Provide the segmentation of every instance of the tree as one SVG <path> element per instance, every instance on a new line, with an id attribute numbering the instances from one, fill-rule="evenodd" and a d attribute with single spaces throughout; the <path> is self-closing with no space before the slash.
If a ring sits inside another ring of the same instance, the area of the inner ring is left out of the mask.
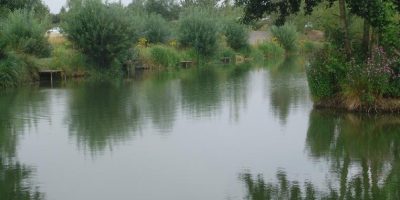
<path id="1" fill-rule="evenodd" d="M 164 18 L 162 16 L 154 14 L 151 14 L 146 16 L 146 20 L 144 20 L 144 23 L 143 28 L 141 31 L 144 37 L 151 43 L 161 43 L 166 42 L 170 34 L 170 30 L 168 25 Z"/>
<path id="2" fill-rule="evenodd" d="M 212 54 L 216 48 L 217 40 L 217 34 L 218 30 L 216 25 L 215 20 L 210 17 L 210 13 L 200 10 L 194 9 L 183 18 L 180 23 L 179 33 L 180 33 L 179 37 L 180 43 L 184 46 L 191 47 L 200 55 L 207 56 Z"/>
<path id="3" fill-rule="evenodd" d="M 41 17 L 42 18 L 50 13 L 48 8 L 46 5 L 45 6 L 41 0 L 11 0 L 13 1 L 7 0 L 0 0 L 0 7 L 1 9 L 11 11 L 23 9 L 32 10 L 35 14 L 37 17 Z M 1 15 L 1 11 L 0 13 Z"/>
<path id="4" fill-rule="evenodd" d="M 107 68 L 122 54 L 130 48 L 134 40 L 132 36 L 133 30 L 130 25 L 129 18 L 121 4 L 104 4 L 98 0 L 89 0 L 84 2 L 81 6 L 74 7 L 66 14 L 64 28 L 67 36 L 80 50 L 90 58 L 97 67 L 103 68 Z"/>
<path id="5" fill-rule="evenodd" d="M 213 8 L 217 7 L 217 6 L 220 1 L 218 0 L 183 0 L 181 3 L 183 8 L 184 7 L 198 7 L 209 8 Z"/>
<path id="6" fill-rule="evenodd" d="M 173 0 L 147 0 L 144 5 L 145 8 L 148 13 L 153 13 L 158 14 L 169 20 L 176 19 L 179 17 L 180 8 L 178 4 Z"/>
<path id="7" fill-rule="evenodd" d="M 246 27 L 234 21 L 228 21 L 230 22 L 226 22 L 225 25 L 224 30 L 226 38 L 228 44 L 232 49 L 239 50 L 246 47 L 248 43 L 248 33 Z"/>

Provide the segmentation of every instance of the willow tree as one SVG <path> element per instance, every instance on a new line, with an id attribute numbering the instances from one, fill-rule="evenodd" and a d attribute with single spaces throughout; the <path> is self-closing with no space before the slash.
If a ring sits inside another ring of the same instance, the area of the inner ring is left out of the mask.
<path id="1" fill-rule="evenodd" d="M 105 4 L 98 0 L 86 0 L 80 3 L 76 1 L 72 2 L 74 3 L 65 17 L 64 24 L 64 29 L 67 34 L 67 37 L 94 63 L 96 67 L 103 68 L 110 68 L 114 61 L 123 61 L 117 59 L 130 48 L 135 38 L 132 37 L 133 29 L 130 24 L 130 20 L 126 13 L 126 10 L 119 4 Z"/>

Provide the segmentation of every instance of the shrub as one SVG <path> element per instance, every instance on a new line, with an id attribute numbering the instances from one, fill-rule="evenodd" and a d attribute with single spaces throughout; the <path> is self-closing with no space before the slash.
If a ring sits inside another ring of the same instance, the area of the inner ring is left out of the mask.
<path id="1" fill-rule="evenodd" d="M 359 64 L 352 62 L 347 71 L 346 72 L 346 78 L 344 84 L 342 84 L 342 88 L 343 94 L 346 100 L 352 102 L 357 102 L 357 106 L 367 105 L 371 105 L 377 100 L 381 98 L 392 91 L 391 88 L 392 87 L 391 83 L 394 72 L 392 68 L 393 64 L 392 60 L 388 58 L 385 52 L 382 47 L 378 47 L 373 49 L 371 55 L 365 64 Z"/>
<path id="2" fill-rule="evenodd" d="M 339 90 L 339 83 L 344 74 L 345 65 L 346 65 L 343 58 L 337 54 L 334 53 L 333 47 L 325 46 L 321 51 L 316 54 L 314 59 L 307 67 L 307 76 L 309 88 L 312 95 L 314 99 L 318 101 L 324 99 L 329 98 L 335 95 Z"/>
<path id="3" fill-rule="evenodd" d="M 268 58 L 281 57 L 284 55 L 285 51 L 283 48 L 276 43 L 274 42 L 263 42 L 265 43 L 261 43 L 258 47 L 262 52 L 264 56 Z"/>
<path id="4" fill-rule="evenodd" d="M 157 46 L 150 47 L 150 52 L 152 61 L 157 64 L 166 67 L 174 67 L 178 65 L 180 58 L 179 53 L 174 49 L 173 48 L 159 45 L 155 45 Z"/>
<path id="5" fill-rule="evenodd" d="M 275 26 L 271 27 L 271 30 L 272 34 L 278 41 L 283 47 L 286 51 L 295 51 L 297 47 L 297 41 L 298 33 L 295 26 L 291 24 L 286 24 L 282 26 L 279 26 L 281 27 Z"/>
<path id="6" fill-rule="evenodd" d="M 191 47 L 195 50 L 198 55 L 208 56 L 212 55 L 215 51 L 217 44 L 217 36 L 218 30 L 215 21 L 208 12 L 202 11 L 196 9 L 184 16 L 180 22 L 179 33 L 179 40 L 182 45 L 187 47 Z"/>
<path id="7" fill-rule="evenodd" d="M 45 57 L 50 55 L 50 46 L 45 35 L 47 24 L 46 20 L 41 22 L 35 18 L 33 13 L 29 11 L 23 10 L 16 10 L 8 15 L 2 24 L 0 32 L 1 32 L 1 42 L 5 47 L 21 53 L 29 54 L 41 57 Z"/>
<path id="8" fill-rule="evenodd" d="M 225 25 L 224 30 L 227 42 L 230 47 L 235 50 L 239 50 L 244 48 L 247 47 L 248 43 L 248 34 L 246 29 L 247 28 L 242 25 L 235 22 L 227 22 Z"/>
<path id="9" fill-rule="evenodd" d="M 150 14 L 146 19 L 143 27 L 142 31 L 141 31 L 144 37 L 151 43 L 162 43 L 166 42 L 170 34 L 170 30 L 167 21 L 162 17 L 160 15 Z"/>
<path id="10" fill-rule="evenodd" d="M 104 4 L 96 0 L 88 0 L 83 2 L 82 6 L 73 7 L 66 16 L 65 20 L 64 29 L 68 37 L 96 66 L 96 67 L 104 69 L 110 68 L 112 63 L 119 63 L 124 61 L 117 61 L 118 55 L 129 49 L 135 38 L 133 36 L 133 30 L 130 25 L 129 17 L 122 6 L 118 4 Z"/>

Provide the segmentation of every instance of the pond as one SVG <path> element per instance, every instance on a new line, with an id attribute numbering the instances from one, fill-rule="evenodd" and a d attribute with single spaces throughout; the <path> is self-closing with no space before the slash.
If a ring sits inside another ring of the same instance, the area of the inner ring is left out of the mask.
<path id="1" fill-rule="evenodd" d="M 2 91 L 0 95 L 0 199 L 101 200 L 118 199 L 165 200 L 242 200 L 321 198 L 342 199 L 400 199 L 400 115 L 374 115 L 347 113 L 331 110 L 314 110 L 306 82 L 304 58 L 292 57 L 280 62 L 268 63 L 261 67 L 245 65 L 237 66 L 220 66 L 165 72 L 150 72 L 138 74 L 130 80 L 96 83 L 74 81 L 58 87 L 41 86 Z"/>

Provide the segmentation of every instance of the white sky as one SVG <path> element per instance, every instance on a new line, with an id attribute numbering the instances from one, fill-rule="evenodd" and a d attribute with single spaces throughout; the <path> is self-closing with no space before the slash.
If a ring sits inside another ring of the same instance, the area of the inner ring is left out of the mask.
<path id="1" fill-rule="evenodd" d="M 60 10 L 62 6 L 64 6 L 66 4 L 66 0 L 41 0 L 50 8 L 50 12 L 55 14 L 59 13 Z M 121 0 L 122 3 L 126 5 L 133 1 L 131 0 Z M 115 1 L 119 1 L 117 0 L 109 0 L 109 2 Z"/>

